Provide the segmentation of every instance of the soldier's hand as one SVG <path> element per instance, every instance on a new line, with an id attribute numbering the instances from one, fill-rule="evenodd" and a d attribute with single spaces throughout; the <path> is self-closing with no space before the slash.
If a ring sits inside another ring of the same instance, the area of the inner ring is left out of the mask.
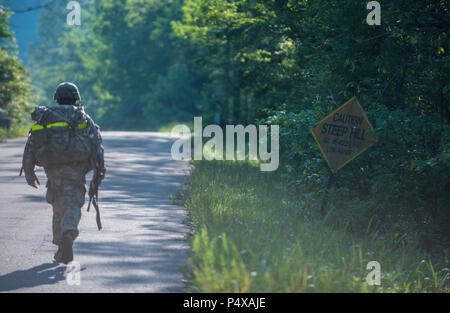
<path id="1" fill-rule="evenodd" d="M 34 176 L 26 176 L 26 180 L 29 186 L 30 185 L 32 187 L 36 188 L 37 190 L 38 186 L 36 185 L 40 185 L 40 183 L 36 175 L 32 175 Z"/>
<path id="2" fill-rule="evenodd" d="M 89 195 L 90 198 L 94 197 L 96 188 L 97 188 L 96 184 L 94 180 L 91 180 L 90 184 Z"/>

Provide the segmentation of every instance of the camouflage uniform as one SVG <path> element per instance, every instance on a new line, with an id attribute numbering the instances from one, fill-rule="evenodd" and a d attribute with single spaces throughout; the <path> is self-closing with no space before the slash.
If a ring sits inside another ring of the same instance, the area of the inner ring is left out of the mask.
<path id="1" fill-rule="evenodd" d="M 76 162 L 69 164 L 61 164 L 43 167 L 48 179 L 46 187 L 47 189 L 46 199 L 48 203 L 52 204 L 53 210 L 53 244 L 60 246 L 63 233 L 71 231 L 74 240 L 78 235 L 78 227 L 81 217 L 81 209 L 85 203 L 86 185 L 86 181 L 85 177 L 88 172 L 94 169 L 88 160 L 83 162 Z M 34 156 L 31 136 L 29 136 L 25 149 L 23 157 L 23 167 L 27 181 L 31 180 L 35 177 L 34 170 L 35 166 L 41 166 Z M 101 145 L 102 139 L 98 127 L 88 115 L 87 117 L 87 125 L 90 136 L 96 144 L 100 164 L 104 165 L 103 156 L 103 148 Z"/>

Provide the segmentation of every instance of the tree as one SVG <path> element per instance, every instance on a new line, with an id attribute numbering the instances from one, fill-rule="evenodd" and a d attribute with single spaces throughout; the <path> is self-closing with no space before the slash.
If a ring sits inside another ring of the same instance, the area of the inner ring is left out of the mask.
<path id="1" fill-rule="evenodd" d="M 70 27 L 64 24 L 65 8 L 60 0 L 57 5 L 47 8 L 42 12 L 39 33 L 40 40 L 32 47 L 31 59 L 33 78 L 40 91 L 41 99 L 48 102 L 57 83 L 64 80 L 71 80 L 79 85 L 86 107 L 104 127 L 118 129 L 154 129 L 163 124 L 178 119 L 189 120 L 200 109 L 200 87 L 204 78 L 190 60 L 190 56 L 195 54 L 192 45 L 173 35 L 170 21 L 180 19 L 182 1 L 173 1 L 169 3 L 157 1 L 103 0 L 93 3 L 89 1 L 81 2 L 83 17 L 81 27 Z"/>
<path id="2" fill-rule="evenodd" d="M 1 7 L 0 12 L 0 97 L 0 109 L 4 110 L 7 116 L 9 116 L 14 124 L 24 121 L 25 114 L 30 108 L 31 102 L 29 81 L 27 72 L 20 62 L 17 56 L 17 50 L 14 37 L 9 30 L 8 23 L 10 13 Z"/>

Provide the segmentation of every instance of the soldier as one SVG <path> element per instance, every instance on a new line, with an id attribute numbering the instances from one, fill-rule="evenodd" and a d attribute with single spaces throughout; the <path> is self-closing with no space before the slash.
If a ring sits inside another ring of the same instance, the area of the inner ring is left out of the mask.
<path id="1" fill-rule="evenodd" d="M 81 216 L 81 209 L 85 202 L 86 186 L 86 174 L 94 169 L 94 176 L 91 182 L 89 194 L 92 200 L 105 174 L 102 141 L 99 128 L 84 111 L 80 103 L 81 98 L 76 84 L 66 82 L 59 84 L 54 95 L 54 100 L 61 106 L 53 107 L 38 107 L 32 115 L 33 119 L 37 121 L 30 132 L 23 156 L 23 168 L 28 185 L 37 188 L 40 183 L 34 171 L 35 166 L 43 166 L 48 179 L 46 201 L 53 206 L 53 244 L 57 245 L 58 249 L 54 256 L 54 260 L 67 264 L 73 260 L 73 243 L 79 233 L 78 228 Z M 60 150 L 54 146 L 70 137 L 70 146 Z M 75 116 L 81 117 L 84 122 L 69 120 Z M 52 136 L 60 136 L 55 140 L 51 140 Z M 60 112 L 72 112 L 65 115 Z M 82 157 L 88 153 L 90 157 Z M 99 230 L 101 228 L 98 215 Z M 98 208 L 94 200 L 94 205 Z"/>

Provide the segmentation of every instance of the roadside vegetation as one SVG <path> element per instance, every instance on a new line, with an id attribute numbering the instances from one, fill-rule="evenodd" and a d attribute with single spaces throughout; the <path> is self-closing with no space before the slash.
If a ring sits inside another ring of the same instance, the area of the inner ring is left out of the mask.
<path id="1" fill-rule="evenodd" d="M 387 225 L 374 225 L 373 220 L 360 222 L 354 215 L 338 216 L 331 213 L 323 220 L 319 218 L 319 210 L 322 198 L 315 192 L 302 187 L 292 189 L 287 179 L 278 173 L 260 172 L 258 166 L 243 162 L 217 161 L 195 161 L 193 171 L 183 195 L 189 214 L 193 233 L 191 237 L 192 248 L 188 267 L 185 272 L 189 290 L 199 292 L 450 292 L 449 250 L 443 250 L 436 253 L 428 253 L 419 247 L 416 236 L 401 237 Z M 366 279 L 371 270 L 366 268 L 370 261 L 380 262 L 382 275 L 380 286 L 368 286 Z M 348 209 L 342 201 L 335 209 Z M 337 190 L 333 190 L 330 195 L 337 196 Z M 366 209 L 361 205 L 360 212 Z"/>
<path id="2" fill-rule="evenodd" d="M 25 136 L 28 131 L 26 123 L 26 116 L 32 105 L 33 99 L 31 95 L 31 88 L 27 70 L 24 67 L 17 56 L 17 48 L 13 34 L 10 32 L 8 23 L 10 15 L 8 11 L 2 9 L 1 6 L 2 1 L 0 1 L 0 141 L 12 137 Z"/>
<path id="3" fill-rule="evenodd" d="M 251 163 L 215 162 L 194 162 L 194 169 L 183 198 L 190 212 L 193 231 L 191 265 L 186 275 L 193 291 L 448 291 L 448 253 L 450 246 L 450 166 L 449 47 L 450 11 L 446 1 L 393 1 L 381 4 L 381 26 L 366 24 L 367 1 L 247 0 L 145 0 L 80 0 L 83 24 L 77 27 L 66 25 L 67 1 L 58 0 L 42 9 L 39 17 L 38 38 L 30 47 L 28 68 L 37 100 L 32 99 L 26 70 L 17 60 L 14 39 L 7 26 L 9 11 L 0 8 L 0 80 L 0 105 L 12 122 L 11 131 L 0 130 L 0 137 L 18 135 L 33 102 L 49 106 L 56 85 L 63 81 L 73 81 L 79 86 L 87 112 L 106 130 L 168 130 L 174 121 L 192 121 L 194 116 L 202 116 L 204 124 L 270 124 L 280 126 L 280 167 L 275 173 L 260 173 Z M 330 193 L 327 217 L 323 221 L 317 215 L 330 172 L 310 132 L 310 128 L 335 109 L 355 95 L 375 129 L 378 142 L 366 152 L 341 169 Z M 379 261 L 384 275 L 381 287 L 369 287 L 364 283 L 368 260 Z"/>
<path id="4" fill-rule="evenodd" d="M 193 129 L 193 121 L 190 121 L 186 122 L 172 122 L 162 126 L 158 128 L 158 132 L 171 132 L 173 128 L 174 127 L 178 125 L 185 125 L 191 129 L 192 131 Z"/>
<path id="5" fill-rule="evenodd" d="M 0 142 L 8 138 L 10 138 L 25 137 L 28 133 L 31 127 L 31 122 L 28 126 L 28 124 L 24 124 L 14 125 L 11 129 L 1 128 L 0 129 Z"/>

